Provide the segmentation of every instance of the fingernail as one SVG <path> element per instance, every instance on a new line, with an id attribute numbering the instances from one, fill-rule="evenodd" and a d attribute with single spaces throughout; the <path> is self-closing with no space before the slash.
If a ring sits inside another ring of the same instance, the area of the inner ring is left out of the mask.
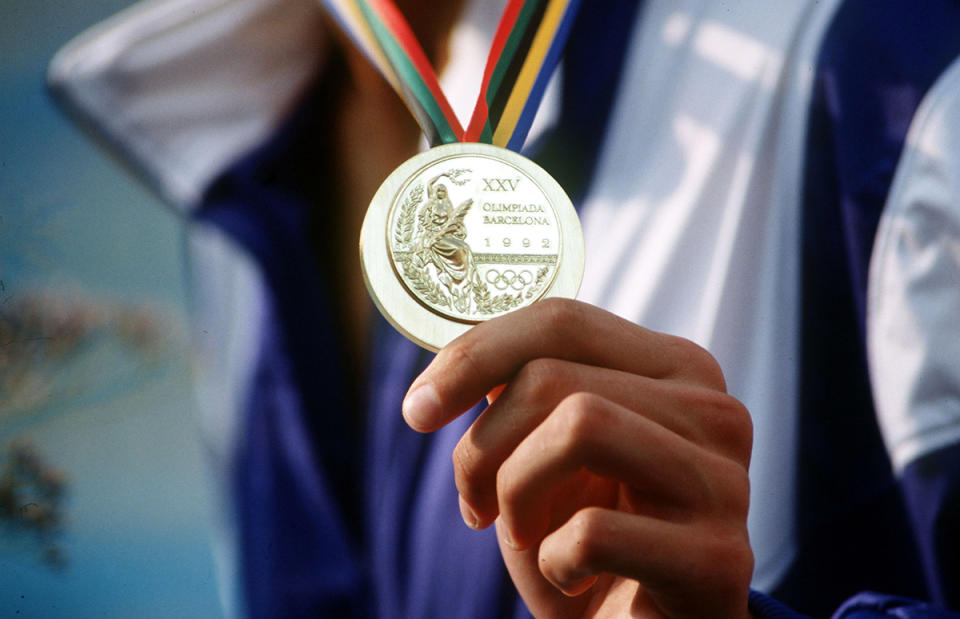
<path id="1" fill-rule="evenodd" d="M 464 497 L 458 495 L 459 501 L 459 505 L 462 517 L 466 525 L 474 529 L 478 529 L 478 519 L 474 512 L 463 498 Z"/>
<path id="2" fill-rule="evenodd" d="M 402 405 L 402 413 L 407 422 L 413 429 L 418 430 L 432 428 L 436 425 L 441 413 L 439 396 L 432 384 L 428 383 L 417 388 L 406 396 Z"/>
<path id="3" fill-rule="evenodd" d="M 575 597 L 581 595 L 593 586 L 599 579 L 599 575 L 594 575 L 596 574 L 572 580 L 563 584 L 561 591 L 569 597 Z"/>
<path id="4" fill-rule="evenodd" d="M 500 517 L 498 517 L 495 522 L 497 532 L 501 540 L 509 547 L 514 550 L 520 550 L 519 546 L 513 541 L 507 530 L 507 528 Z"/>

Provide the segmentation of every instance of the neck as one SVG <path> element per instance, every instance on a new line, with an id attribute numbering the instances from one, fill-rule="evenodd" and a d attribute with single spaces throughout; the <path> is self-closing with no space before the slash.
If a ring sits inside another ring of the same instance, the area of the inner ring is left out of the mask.
<path id="1" fill-rule="evenodd" d="M 345 68 L 345 78 L 340 89 L 332 131 L 336 178 L 341 179 L 337 209 L 325 241 L 333 255 L 336 297 L 340 302 L 340 315 L 358 374 L 364 370 L 371 308 L 361 273 L 357 243 L 364 214 L 375 191 L 392 170 L 417 151 L 421 131 L 401 100 L 353 44 L 341 37 L 340 42 Z M 398 0 L 398 4 L 438 73 L 446 60 L 449 37 L 463 4 L 461 0 L 429 3 L 425 0 Z"/>

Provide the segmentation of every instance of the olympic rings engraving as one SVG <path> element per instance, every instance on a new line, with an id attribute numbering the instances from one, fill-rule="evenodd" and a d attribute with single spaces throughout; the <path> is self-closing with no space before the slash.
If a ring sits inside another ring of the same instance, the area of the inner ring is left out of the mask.
<path id="1" fill-rule="evenodd" d="M 510 269 L 506 269 L 502 273 L 495 269 L 489 269 L 484 276 L 486 282 L 492 285 L 498 290 L 502 291 L 510 288 L 516 291 L 520 291 L 533 282 L 534 278 L 530 271 L 524 269 L 518 273 Z"/>

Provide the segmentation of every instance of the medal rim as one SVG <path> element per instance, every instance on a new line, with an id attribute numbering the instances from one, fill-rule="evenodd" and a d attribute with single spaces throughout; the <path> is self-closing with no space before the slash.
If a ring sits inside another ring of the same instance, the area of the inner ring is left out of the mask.
<path id="1" fill-rule="evenodd" d="M 559 229 L 559 243 L 557 265 L 551 282 L 539 296 L 524 307 L 550 297 L 575 298 L 581 284 L 584 266 L 584 245 L 581 225 L 573 204 L 558 182 L 536 163 L 518 153 L 490 144 L 472 142 L 440 145 L 415 155 L 400 165 L 384 180 L 371 201 L 362 225 L 359 245 L 362 271 L 366 287 L 377 308 L 393 327 L 420 346 L 435 352 L 475 325 L 488 319 L 472 320 L 443 315 L 426 305 L 410 291 L 397 272 L 389 246 L 390 216 L 402 192 L 423 169 L 449 159 L 466 156 L 476 156 L 500 160 L 517 169 L 537 185 L 553 210 Z"/>

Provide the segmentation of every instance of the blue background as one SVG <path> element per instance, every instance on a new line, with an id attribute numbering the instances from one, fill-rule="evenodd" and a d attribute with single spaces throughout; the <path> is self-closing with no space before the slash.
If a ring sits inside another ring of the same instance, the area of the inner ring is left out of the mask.
<path id="1" fill-rule="evenodd" d="M 181 222 L 83 132 L 55 104 L 45 89 L 45 67 L 56 50 L 85 28 L 130 4 L 119 0 L 50 1 L 0 0 L 0 311 L 13 311 L 17 302 L 40 291 L 86 307 L 108 308 L 101 325 L 65 356 L 44 355 L 44 348 L 31 347 L 38 360 L 30 375 L 40 380 L 6 393 L 0 388 L 0 452 L 14 439 L 30 440 L 50 465 L 66 474 L 65 526 L 58 538 L 68 562 L 57 570 L 42 562 L 38 544 L 16 527 L 0 526 L 0 616 L 128 617 L 211 616 L 220 615 L 209 543 L 212 502 L 192 399 L 187 353 Z M 133 308 L 162 330 L 162 341 L 144 356 L 117 339 L 111 316 Z M 26 353 L 22 342 L 0 342 L 12 356 Z"/>

